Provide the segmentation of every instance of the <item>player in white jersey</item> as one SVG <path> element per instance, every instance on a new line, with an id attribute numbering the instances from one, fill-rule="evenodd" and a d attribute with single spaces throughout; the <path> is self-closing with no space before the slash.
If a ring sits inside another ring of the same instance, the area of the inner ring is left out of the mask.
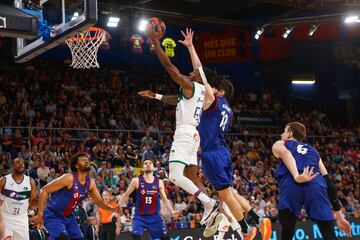
<path id="1" fill-rule="evenodd" d="M 169 163 L 169 180 L 186 191 L 199 199 L 203 204 L 205 209 L 201 224 L 204 224 L 216 216 L 216 221 L 213 223 L 217 226 L 221 219 L 218 210 L 220 205 L 219 202 L 212 199 L 207 196 L 204 190 L 206 188 L 199 189 L 200 183 L 196 176 L 198 170 L 197 155 L 200 140 L 197 128 L 200 120 L 205 94 L 205 89 L 199 71 L 195 70 L 187 76 L 183 75 L 179 71 L 171 62 L 162 49 L 158 39 L 158 35 L 151 26 L 146 28 L 146 33 L 155 46 L 155 51 L 160 61 L 171 77 L 180 87 L 180 92 L 178 97 L 174 96 L 163 98 L 159 95 L 156 95 L 150 91 L 139 92 L 139 95 L 153 99 L 155 98 L 170 104 L 177 105 L 176 110 L 176 128 L 173 142 L 170 154 Z M 188 172 L 185 177 L 184 171 Z"/>
<path id="2" fill-rule="evenodd" d="M 16 158 L 14 161 L 12 169 L 13 169 L 12 173 L 5 176 L 0 179 L 0 191 L 2 195 L 2 201 L 1 212 L 2 212 L 5 230 L 4 231 L 4 239 L 9 240 L 29 240 L 29 227 L 28 212 L 29 205 L 32 207 L 36 207 L 37 203 L 36 189 L 36 185 L 34 180 L 24 174 L 25 166 L 23 158 Z"/>

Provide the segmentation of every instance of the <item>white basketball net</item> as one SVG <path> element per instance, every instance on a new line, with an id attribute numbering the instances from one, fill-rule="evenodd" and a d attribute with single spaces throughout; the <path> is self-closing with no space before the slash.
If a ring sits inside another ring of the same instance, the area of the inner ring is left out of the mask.
<path id="1" fill-rule="evenodd" d="M 95 29 L 97 30 L 92 29 L 85 32 L 82 32 L 73 37 L 66 40 L 66 43 L 69 47 L 71 51 L 72 57 L 72 62 L 70 66 L 74 68 L 79 69 L 100 68 L 99 64 L 97 60 L 97 54 L 99 47 L 105 39 L 105 31 L 101 29 Z"/>

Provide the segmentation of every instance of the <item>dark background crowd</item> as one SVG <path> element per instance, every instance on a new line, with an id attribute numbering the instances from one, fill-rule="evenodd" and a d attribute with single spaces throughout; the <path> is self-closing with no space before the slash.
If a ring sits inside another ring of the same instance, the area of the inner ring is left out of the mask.
<path id="1" fill-rule="evenodd" d="M 161 212 L 170 229 L 198 227 L 202 212 L 201 203 L 168 181 L 168 163 L 175 125 L 175 107 L 156 101 L 151 101 L 136 95 L 139 90 L 150 89 L 163 94 L 177 94 L 178 88 L 163 71 L 129 63 L 122 68 L 111 68 L 81 72 L 76 72 L 63 67 L 45 62 L 38 63 L 17 68 L 8 68 L 0 73 L 0 175 L 4 176 L 11 171 L 12 160 L 17 157 L 24 158 L 26 165 L 26 173 L 37 180 L 39 188 L 69 171 L 69 159 L 72 154 L 80 151 L 89 153 L 92 165 L 91 175 L 95 180 L 100 193 L 107 189 L 112 195 L 112 201 L 116 202 L 126 190 L 132 178 L 139 175 L 142 161 L 151 158 L 155 167 L 155 174 L 164 180 L 168 196 L 175 210 L 180 210 L 183 214 L 177 218 L 172 218 L 168 210 L 162 206 Z M 228 136 L 228 143 L 232 156 L 234 171 L 233 186 L 238 192 L 249 200 L 260 216 L 269 216 L 273 222 L 277 222 L 277 207 L 278 187 L 273 175 L 279 161 L 271 154 L 271 145 L 277 140 L 287 122 L 296 120 L 305 124 L 308 130 L 308 140 L 319 152 L 338 190 L 338 196 L 343 206 L 343 211 L 347 217 L 358 217 L 360 209 L 360 191 L 359 187 L 360 171 L 360 124 L 355 122 L 349 122 L 334 112 L 331 107 L 265 90 L 258 92 L 236 89 L 236 94 L 230 103 L 235 113 L 232 127 Z M 96 225 L 97 208 L 90 198 L 75 210 L 80 226 L 85 230 L 89 224 Z M 131 231 L 132 217 L 134 213 L 134 195 L 132 195 L 121 217 L 122 231 Z M 214 191 L 200 169 L 198 175 L 210 194 Z M 308 219 L 304 211 L 299 218 L 303 220 Z"/>

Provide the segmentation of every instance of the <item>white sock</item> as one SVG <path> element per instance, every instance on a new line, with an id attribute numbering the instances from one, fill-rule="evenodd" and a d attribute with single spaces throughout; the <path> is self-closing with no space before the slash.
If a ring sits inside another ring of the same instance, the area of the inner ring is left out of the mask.
<path id="1" fill-rule="evenodd" d="M 225 236 L 225 232 L 221 231 L 219 231 L 217 240 L 223 240 L 224 234 Z"/>
<path id="2" fill-rule="evenodd" d="M 184 170 L 185 166 L 184 164 L 176 162 L 172 162 L 174 163 L 169 163 L 169 180 L 175 184 L 177 186 L 178 186 L 190 194 L 193 195 L 198 191 L 199 191 L 199 188 L 189 179 L 183 175 Z"/>
<path id="3" fill-rule="evenodd" d="M 212 199 L 205 194 L 206 193 L 200 192 L 197 197 L 203 204 L 206 204 L 211 203 Z"/>

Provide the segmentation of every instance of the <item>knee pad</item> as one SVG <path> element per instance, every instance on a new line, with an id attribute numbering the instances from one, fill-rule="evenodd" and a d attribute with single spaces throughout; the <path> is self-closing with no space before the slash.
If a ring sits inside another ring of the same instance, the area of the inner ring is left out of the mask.
<path id="1" fill-rule="evenodd" d="M 69 239 L 68 235 L 67 235 L 63 233 L 62 233 L 56 238 L 54 239 L 57 240 L 69 240 Z"/>

